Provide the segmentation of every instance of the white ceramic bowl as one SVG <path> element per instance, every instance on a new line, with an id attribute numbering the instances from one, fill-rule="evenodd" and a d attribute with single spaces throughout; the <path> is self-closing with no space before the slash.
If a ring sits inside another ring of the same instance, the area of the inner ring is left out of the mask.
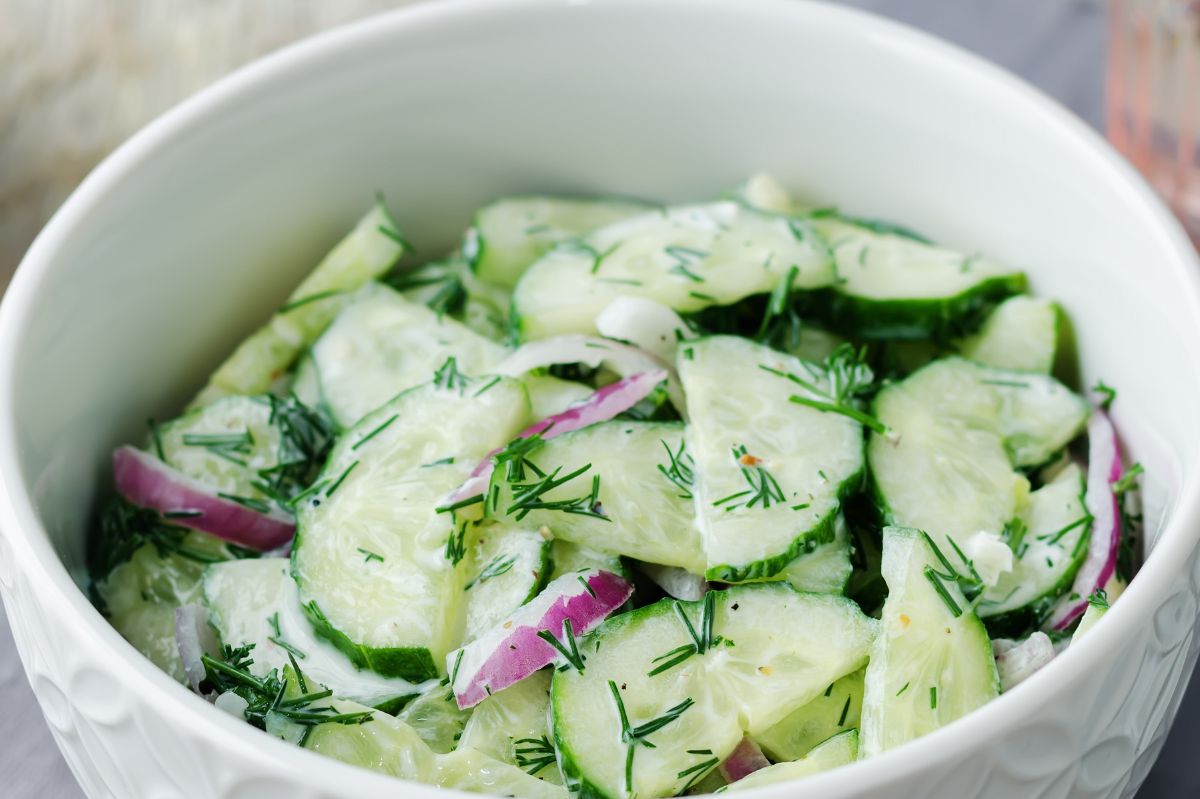
<path id="1" fill-rule="evenodd" d="M 105 490 L 109 449 L 141 434 L 145 417 L 171 415 L 226 352 L 265 315 L 382 187 L 423 253 L 438 253 L 466 223 L 468 211 L 495 195 L 522 190 L 618 192 L 672 199 L 705 197 L 762 168 L 813 198 L 911 224 L 941 239 L 1028 268 L 1036 290 L 1061 300 L 1076 323 L 1084 382 L 1100 377 L 1121 389 L 1115 415 L 1132 456 L 1146 463 L 1151 553 L 1141 573 L 1103 624 L 1034 679 L 962 721 L 894 752 L 812 779 L 805 789 L 816 797 L 972 797 L 1113 797 L 1134 792 L 1160 748 L 1196 656 L 1194 629 L 1200 580 L 1197 457 L 1200 452 L 1200 295 L 1196 257 L 1178 228 L 1140 180 L 1084 125 L 1015 79 L 945 44 L 879 19 L 827 6 L 760 0 L 721 3 L 656 0 L 498 3 L 470 0 L 403 11 L 326 34 L 261 61 L 184 104 L 144 130 L 95 171 L 52 220 L 25 258 L 0 312 L 0 585 L 24 663 L 53 732 L 77 777 L 92 797 L 434 797 L 435 789 L 392 781 L 296 750 L 232 720 L 175 684 L 120 639 L 79 591 L 85 524 L 96 496 Z M 761 790 L 761 797 L 793 795 L 786 786 Z"/>

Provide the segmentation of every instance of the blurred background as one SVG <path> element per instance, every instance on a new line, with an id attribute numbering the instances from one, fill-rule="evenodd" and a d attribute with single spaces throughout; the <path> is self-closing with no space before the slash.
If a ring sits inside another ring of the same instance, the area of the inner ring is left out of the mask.
<path id="1" fill-rule="evenodd" d="M 151 118 L 240 65 L 313 32 L 405 4 L 404 0 L 0 0 L 0 291 L 30 243 L 59 204 L 102 158 Z M 1200 97 L 1200 38 L 1196 24 L 1200 3 L 1189 0 L 903 0 L 843 0 L 848 4 L 893 17 L 948 39 L 1006 67 L 1043 89 L 1114 141 L 1149 178 L 1200 239 L 1200 167 L 1196 147 Z M 74 799 L 82 795 L 53 743 L 20 668 L 4 617 L 0 617 L 0 780 L 0 797 Z M 1200 797 L 1200 771 L 1192 767 L 1192 751 L 1200 740 L 1200 689 L 1195 680 L 1161 757 L 1140 795 L 1146 797 Z"/>

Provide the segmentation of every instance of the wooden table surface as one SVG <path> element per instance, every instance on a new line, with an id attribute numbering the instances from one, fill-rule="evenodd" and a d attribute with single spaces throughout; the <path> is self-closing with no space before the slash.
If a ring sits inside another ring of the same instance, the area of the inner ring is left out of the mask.
<path id="1" fill-rule="evenodd" d="M 848 4 L 878 12 L 940 35 L 1005 66 L 1046 91 L 1094 126 L 1103 124 L 1104 6 L 1093 0 L 848 0 Z M 0 795 L 12 799 L 74 799 L 83 796 L 51 739 L 18 662 L 5 617 L 0 617 L 0 737 Z M 378 0 L 290 0 L 286 9 L 276 0 L 256 4 L 261 13 L 277 12 L 287 23 L 258 25 L 267 33 L 248 43 L 243 36 L 245 10 L 215 16 L 210 9 L 234 6 L 235 2 L 195 4 L 209 9 L 204 25 L 223 34 L 225 61 L 196 70 L 195 65 L 175 65 L 193 73 L 164 87 L 161 78 L 145 90 L 147 98 L 135 106 L 150 113 L 183 92 L 250 57 L 259 49 L 273 47 L 309 29 L 339 22 L 391 3 Z M 1144 797 L 1200 797 L 1200 770 L 1192 769 L 1189 757 L 1200 738 L 1200 688 L 1194 680 L 1163 754 L 1140 794 Z M 25 192 L 40 192 L 34 210 L 17 215 L 21 227 L 0 225 L 11 259 L 25 246 L 48 211 L 46 198 L 66 190 L 77 175 L 73 173 L 46 180 L 47 190 L 27 176 L 23 182 Z M 17 109 L 4 107 L 3 80 L 0 76 L 0 213 L 12 206 L 16 194 L 5 195 L 5 160 L 23 140 L 12 124 Z M 98 6 L 122 4 L 125 13 L 131 5 L 151 14 L 149 4 L 136 0 L 85 0 Z M 80 176 L 102 152 L 85 151 L 74 169 Z M 23 0 L 0 0 L 0 19 L 21 4 Z M 6 56 L 4 26 L 0 23 L 0 74 Z M 0 282 L 8 265 L 0 245 Z M 170 9 L 183 10 L 179 2 L 164 2 Z M 24 3 L 25 12 L 41 5 Z M 171 58 L 181 58 L 175 46 Z"/>

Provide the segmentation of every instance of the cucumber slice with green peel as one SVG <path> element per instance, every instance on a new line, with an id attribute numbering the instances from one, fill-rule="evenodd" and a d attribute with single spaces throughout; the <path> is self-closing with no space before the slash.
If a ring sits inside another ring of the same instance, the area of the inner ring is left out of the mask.
<path id="1" fill-rule="evenodd" d="M 462 734 L 460 745 L 483 753 L 498 760 L 521 768 L 529 774 L 561 785 L 554 747 L 550 742 L 548 728 L 549 695 L 552 670 L 544 669 L 486 699 L 475 708 Z"/>
<path id="2" fill-rule="evenodd" d="M 1086 427 L 1090 409 L 1086 400 L 1068 389 L 1054 378 L 1047 375 L 985 369 L 981 379 L 1000 397 L 999 429 L 1012 461 L 1017 466 L 1036 466 L 1048 462 Z"/>
<path id="3" fill-rule="evenodd" d="M 434 374 L 451 357 L 458 371 L 468 375 L 482 375 L 501 359 L 506 351 L 501 345 L 483 337 L 454 320 L 409 300 L 382 284 L 371 284 L 356 295 L 353 303 L 345 307 L 311 349 L 311 358 L 302 361 L 297 387 L 319 385 L 319 395 L 299 397 L 310 405 L 321 401 L 341 428 L 348 428 L 404 390 L 429 381 Z M 306 374 L 307 369 L 315 370 L 315 380 Z"/>
<path id="4" fill-rule="evenodd" d="M 572 790 L 586 796 L 670 796 L 694 786 L 740 743 L 745 732 L 764 730 L 819 695 L 835 680 L 863 666 L 877 625 L 848 600 L 826 595 L 802 594 L 778 583 L 740 586 L 709 594 L 702 602 L 665 601 L 611 618 L 581 644 L 585 670 L 559 670 L 554 676 L 550 693 L 554 736 L 564 777 Z"/>
<path id="5" fill-rule="evenodd" d="M 882 571 L 890 592 L 883 606 L 880 633 L 872 649 L 866 674 L 861 723 L 862 756 L 869 757 L 893 748 L 942 727 L 989 702 L 1000 694 L 1000 680 L 987 631 L 964 597 L 948 563 L 928 535 L 912 528 L 885 527 Z"/>
<path id="6" fill-rule="evenodd" d="M 273 501 L 288 511 L 287 501 L 307 487 L 323 463 L 332 437 L 328 424 L 320 414 L 294 399 L 282 399 L 269 395 L 224 397 L 157 428 L 153 446 L 164 462 L 223 496 L 260 507 L 264 502 Z"/>
<path id="7" fill-rule="evenodd" d="M 721 202 L 704 205 L 680 206 L 649 212 L 600 229 L 576 241 L 563 243 L 533 264 L 519 281 L 513 295 L 512 323 L 521 341 L 571 333 L 594 334 L 596 317 L 619 297 L 644 297 L 683 312 L 732 303 L 750 295 L 769 293 L 781 280 L 788 279 L 794 289 L 811 289 L 831 285 L 835 274 L 827 248 L 807 222 L 758 212 L 734 202 Z"/>
<path id="8" fill-rule="evenodd" d="M 1090 533 L 1091 521 L 1083 501 L 1085 482 L 1082 470 L 1073 463 L 1062 469 L 1052 481 L 1030 494 L 1028 508 L 1021 514 L 1019 527 L 1011 527 L 1009 542 L 1016 555 L 1012 570 L 1002 573 L 995 584 L 985 589 L 977 606 L 977 612 L 991 630 L 1016 634 L 1045 620 L 1058 598 L 1070 588 L 1072 581 L 1086 554 Z"/>
<path id="9" fill-rule="evenodd" d="M 804 777 L 850 764 L 858 758 L 859 748 L 859 734 L 857 730 L 852 729 L 839 733 L 819 744 L 801 759 L 790 762 L 778 763 L 755 772 L 723 788 L 720 792 L 738 791 L 793 781 Z"/>
<path id="10" fill-rule="evenodd" d="M 607 199 L 587 199 L 541 196 L 503 198 L 484 207 L 477 212 L 472 228 L 468 232 L 464 249 L 476 274 L 482 279 L 499 286 L 512 288 L 529 266 L 556 245 L 567 240 L 645 212 L 652 207 L 647 203 L 629 200 Z"/>
<path id="11" fill-rule="evenodd" d="M 302 610 L 287 559 L 280 557 L 215 563 L 204 571 L 203 594 L 211 623 L 224 643 L 233 647 L 254 644 L 251 673 L 259 677 L 289 665 L 289 654 L 296 659 L 306 678 L 331 689 L 336 696 L 388 711 L 394 710 L 419 691 L 420 687 L 403 680 L 382 677 L 372 672 L 358 670 L 341 651 L 316 637 Z"/>
<path id="12" fill-rule="evenodd" d="M 685 489 L 658 467 L 670 470 L 671 455 L 683 451 L 683 427 L 680 423 L 611 421 L 596 424 L 546 440 L 521 458 L 498 466 L 493 474 L 487 513 L 534 528 L 549 527 L 555 538 L 649 562 L 678 566 L 696 572 L 704 570 L 704 555 L 692 519 L 692 502 Z M 576 476 L 544 491 L 540 488 L 572 475 Z M 525 465 L 523 474 L 509 469 L 518 462 Z"/>
<path id="13" fill-rule="evenodd" d="M 874 416 L 896 434 L 892 437 L 872 433 L 867 448 L 873 487 L 884 515 L 889 523 L 909 525 L 927 531 L 938 545 L 949 551 L 948 539 L 983 531 L 1000 534 L 1028 501 L 1029 481 L 1014 469 L 999 431 L 1001 403 L 994 389 L 979 380 L 979 369 L 965 360 L 950 358 L 933 362 L 902 381 L 888 385 L 875 397 Z"/>
<path id="14" fill-rule="evenodd" d="M 963 356 L 983 365 L 1007 370 L 1049 373 L 1054 365 L 1061 311 L 1056 303 L 1046 299 L 1022 295 L 1010 298 L 1000 303 L 985 320 L 978 332 L 960 341 L 957 347 Z"/>
<path id="15" fill-rule="evenodd" d="M 301 600 L 317 632 L 343 650 L 358 667 L 416 681 L 433 677 L 457 638 L 464 583 L 465 528 L 456 529 L 452 514 L 436 512 L 440 502 L 464 481 L 473 465 L 527 424 L 529 409 L 524 387 L 514 379 L 473 380 L 445 375 L 439 382 L 408 390 L 363 420 L 339 440 L 320 479 L 297 505 L 297 531 L 291 567 L 300 589 Z"/>
<path id="16" fill-rule="evenodd" d="M 454 750 L 458 746 L 465 727 L 472 715 L 472 711 L 459 709 L 449 689 L 440 683 L 435 683 L 410 702 L 396 715 L 399 720 L 409 725 L 426 744 L 435 752 L 443 754 Z"/>
<path id="17" fill-rule="evenodd" d="M 521 377 L 529 394 L 533 418 L 544 419 L 566 410 L 570 405 L 588 398 L 594 393 L 595 389 L 583 383 L 571 380 L 565 380 L 548 375 L 528 374 Z"/>
<path id="18" fill-rule="evenodd" d="M 803 757 L 824 741 L 839 733 L 858 728 L 860 721 L 864 689 L 865 670 L 860 669 L 832 683 L 825 692 L 772 726 L 755 736 L 755 740 L 773 761 L 795 761 Z"/>
<path id="19" fill-rule="evenodd" d="M 873 231 L 863 226 L 829 218 L 816 218 L 812 224 L 824 236 L 835 258 L 837 276 L 831 288 L 810 298 L 809 308 L 836 330 L 861 339 L 932 339 L 945 341 L 974 331 L 995 304 L 1026 289 L 1025 275 L 974 255 L 967 255 L 899 234 Z"/>
<path id="20" fill-rule="evenodd" d="M 514 610 L 536 596 L 551 578 L 551 537 L 548 532 L 502 524 L 487 524 L 472 531 L 473 542 L 469 548 L 465 586 L 465 625 L 464 642 L 473 640 L 499 623 Z"/>
<path id="21" fill-rule="evenodd" d="M 560 539 L 554 539 L 552 546 L 553 569 L 551 579 L 555 579 L 567 573 L 588 571 L 594 569 L 604 570 L 624 577 L 628 576 L 627 571 L 619 556 L 609 553 L 597 551 L 584 546 Z"/>
<path id="22" fill-rule="evenodd" d="M 331 250 L 314 270 L 293 292 L 268 323 L 242 342 L 232 355 L 212 374 L 207 385 L 192 402 L 191 407 L 201 407 L 223 396 L 263 394 L 269 391 L 273 383 L 290 369 L 305 349 L 317 339 L 345 304 L 347 295 L 387 272 L 408 248 L 386 206 L 380 201 L 366 214 L 349 234 Z"/>
<path id="23" fill-rule="evenodd" d="M 853 571 L 850 536 L 843 516 L 839 513 L 834 520 L 834 540 L 822 544 L 792 561 L 781 573 L 782 578 L 798 591 L 805 592 L 840 594 L 844 592 Z"/>
<path id="24" fill-rule="evenodd" d="M 800 556 L 834 539 L 834 524 L 841 498 L 859 485 L 863 467 L 863 425 L 840 413 L 828 412 L 790 401 L 793 396 L 816 396 L 783 375 L 794 374 L 822 389 L 828 385 L 821 368 L 739 337 L 715 335 L 681 347 L 678 368 L 687 399 L 689 420 L 687 447 L 695 462 L 694 502 L 708 562 L 704 574 L 711 580 L 735 582 L 774 577 Z"/>

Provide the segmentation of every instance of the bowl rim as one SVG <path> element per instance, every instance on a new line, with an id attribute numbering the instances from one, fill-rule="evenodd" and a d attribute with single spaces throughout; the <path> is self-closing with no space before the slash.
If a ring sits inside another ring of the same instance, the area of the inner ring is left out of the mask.
<path id="1" fill-rule="evenodd" d="M 311 786 L 340 793 L 379 795 L 397 790 L 396 779 L 354 767 L 271 738 L 219 711 L 170 678 L 128 644 L 90 603 L 52 548 L 18 459 L 15 368 L 25 341 L 26 321 L 63 245 L 81 219 L 145 160 L 172 146 L 189 127 L 241 98 L 253 96 L 306 63 L 339 58 L 362 42 L 438 34 L 455 28 L 462 20 L 494 14 L 536 14 L 571 6 L 586 14 L 589 5 L 620 8 L 627 13 L 653 5 L 699 15 L 725 14 L 733 3 L 708 0 L 445 0 L 400 8 L 318 33 L 253 61 L 189 97 L 142 128 L 97 166 L 56 212 L 27 251 L 0 306 L 0 442 L 0 536 L 6 537 L 14 568 L 22 574 L 48 614 L 77 621 L 75 634 L 115 664 L 116 680 L 158 707 L 171 708 L 176 721 L 220 748 L 252 747 L 268 762 L 303 774 Z M 1064 652 L 1032 680 L 957 721 L 900 748 L 806 780 L 807 790 L 831 793 L 885 787 L 898 776 L 926 768 L 930 762 L 952 760 L 1010 730 L 1072 682 L 1083 678 L 1100 653 L 1119 648 L 1174 589 L 1174 579 L 1196 548 L 1200 532 L 1200 469 L 1193 469 L 1180 484 L 1176 505 L 1137 577 L 1101 624 L 1083 641 Z M 1200 262 L 1182 228 L 1143 179 L 1092 129 L 1044 93 L 996 65 L 932 35 L 872 13 L 813 0 L 739 0 L 738 13 L 775 24 L 805 24 L 847 29 L 902 58 L 917 56 L 956 73 L 956 80 L 996 95 L 996 101 L 1037 117 L 1050 135 L 1072 140 L 1114 191 L 1128 197 L 1141 225 L 1154 233 L 1171 258 L 1162 265 L 1187 292 L 1193 326 L 1200 330 Z M 756 789 L 747 796 L 789 795 L 790 783 Z M 433 792 L 433 786 L 403 779 L 412 791 Z"/>

